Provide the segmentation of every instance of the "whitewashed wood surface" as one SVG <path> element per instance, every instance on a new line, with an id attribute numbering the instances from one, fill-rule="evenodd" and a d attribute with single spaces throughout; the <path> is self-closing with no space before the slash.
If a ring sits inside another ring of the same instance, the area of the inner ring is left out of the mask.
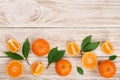
<path id="1" fill-rule="evenodd" d="M 68 41 L 73 41 L 77 42 L 78 45 L 81 45 L 81 40 L 88 35 L 92 35 L 93 37 L 93 41 L 101 41 L 110 40 L 113 44 L 115 50 L 114 54 L 118 56 L 118 58 L 114 61 L 117 67 L 117 71 L 116 75 L 112 78 L 109 79 L 112 80 L 120 80 L 120 0 L 0 0 L 0 80 L 106 80 L 106 79 L 100 76 L 98 72 L 97 67 L 94 71 L 89 71 L 83 68 L 85 72 L 83 76 L 78 74 L 76 70 L 76 66 L 78 66 L 82 67 L 81 62 L 81 57 L 80 55 L 76 57 L 70 57 L 66 51 L 65 56 L 63 57 L 71 61 L 73 67 L 72 71 L 70 75 L 66 77 L 61 77 L 56 74 L 54 67 L 55 64 L 51 64 L 49 68 L 44 70 L 42 74 L 38 76 L 35 76 L 31 75 L 30 70 L 30 66 L 27 65 L 25 61 L 22 61 L 24 65 L 24 71 L 23 75 L 19 78 L 17 79 L 13 79 L 9 77 L 6 73 L 5 67 L 10 60 L 3 52 L 8 50 L 7 49 L 6 44 L 6 40 L 9 38 L 14 38 L 19 41 L 22 45 L 23 41 L 28 37 L 31 43 L 32 43 L 32 41 L 38 38 L 43 38 L 47 40 L 50 44 L 51 48 L 58 46 L 60 50 L 61 49 L 66 49 L 66 45 Z M 47 63 L 47 55 L 43 57 L 38 57 L 34 55 L 32 51 L 31 52 L 29 56 L 29 60 L 31 64 L 35 61 L 39 61 L 43 63 L 46 67 Z M 101 50 L 99 46 L 94 52 L 98 57 L 99 61 L 100 60 L 108 59 L 110 55 L 105 55 Z"/>

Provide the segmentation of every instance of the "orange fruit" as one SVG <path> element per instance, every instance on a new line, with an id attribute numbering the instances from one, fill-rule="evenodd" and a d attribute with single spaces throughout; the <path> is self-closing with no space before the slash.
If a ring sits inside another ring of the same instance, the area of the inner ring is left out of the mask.
<path id="1" fill-rule="evenodd" d="M 114 76 L 116 72 L 116 67 L 114 63 L 112 61 L 108 60 L 105 60 L 101 62 L 98 66 L 98 70 L 101 76 L 103 76 L 105 78 L 110 78 Z"/>
<path id="2" fill-rule="evenodd" d="M 6 68 L 6 73 L 7 71 L 8 75 L 12 77 L 12 78 L 16 78 L 21 76 L 23 72 L 23 65 L 20 61 L 16 60 L 13 60 L 9 62 Z"/>
<path id="3" fill-rule="evenodd" d="M 62 76 L 66 76 L 70 74 L 72 67 L 71 63 L 67 60 L 66 59 L 62 59 L 58 61 L 57 60 L 55 67 L 55 69 L 58 75 Z"/>
<path id="4" fill-rule="evenodd" d="M 67 45 L 67 49 L 68 53 L 72 56 L 78 56 L 76 55 L 80 54 L 80 50 L 78 46 L 75 42 L 69 42 Z"/>
<path id="5" fill-rule="evenodd" d="M 34 62 L 31 68 L 31 72 L 33 75 L 37 75 L 41 74 L 44 69 L 44 65 L 42 63 L 38 62 Z"/>
<path id="6" fill-rule="evenodd" d="M 92 52 L 85 52 L 87 53 L 83 54 L 82 59 L 82 64 L 86 69 L 90 70 L 94 69 L 97 65 L 98 61 L 97 56 Z"/>
<path id="7" fill-rule="evenodd" d="M 47 54 L 48 54 L 48 53 L 50 49 L 49 43 L 45 40 L 40 38 L 40 39 L 35 40 L 32 44 L 32 49 L 35 55 L 39 56 L 43 56 Z"/>
<path id="8" fill-rule="evenodd" d="M 103 42 L 101 47 L 103 52 L 107 54 L 112 54 L 114 51 L 112 44 L 110 41 L 106 41 L 104 42 Z"/>
<path id="9" fill-rule="evenodd" d="M 9 39 L 7 42 L 7 46 L 10 51 L 14 53 L 16 53 L 19 49 L 20 51 L 20 44 L 14 39 Z"/>

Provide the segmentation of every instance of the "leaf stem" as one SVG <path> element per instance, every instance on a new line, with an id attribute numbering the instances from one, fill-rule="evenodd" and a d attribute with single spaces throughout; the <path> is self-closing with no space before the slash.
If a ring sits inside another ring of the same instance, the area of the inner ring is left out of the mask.
<path id="1" fill-rule="evenodd" d="M 25 59 L 28 64 L 29 66 L 30 64 L 27 58 Z"/>
<path id="2" fill-rule="evenodd" d="M 50 65 L 52 63 L 48 63 L 47 68 L 46 66 L 46 70 Z"/>

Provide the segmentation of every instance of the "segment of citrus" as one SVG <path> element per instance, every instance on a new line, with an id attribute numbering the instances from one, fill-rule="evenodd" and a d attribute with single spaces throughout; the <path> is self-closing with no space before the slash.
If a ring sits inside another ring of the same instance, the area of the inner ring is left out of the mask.
<path id="1" fill-rule="evenodd" d="M 67 60 L 66 59 L 62 59 L 58 61 L 57 60 L 55 67 L 55 69 L 58 75 L 62 76 L 66 76 L 70 74 L 72 67 L 71 63 Z"/>
<path id="2" fill-rule="evenodd" d="M 86 52 L 82 57 L 82 64 L 86 69 L 90 70 L 94 69 L 97 65 L 98 61 L 97 56 L 92 52 Z"/>
<path id="3" fill-rule="evenodd" d="M 104 42 L 103 42 L 101 47 L 103 52 L 107 54 L 112 54 L 114 51 L 112 44 L 110 41 L 106 41 Z"/>
<path id="4" fill-rule="evenodd" d="M 98 67 L 98 72 L 99 70 L 100 75 L 106 78 L 110 78 L 114 76 L 116 72 L 116 67 L 114 63 L 112 61 L 108 60 L 105 60 L 101 62 Z"/>
<path id="5" fill-rule="evenodd" d="M 43 56 L 47 54 L 48 54 L 48 53 L 50 49 L 49 43 L 45 40 L 43 39 L 39 39 L 35 40 L 32 44 L 32 49 L 35 55 L 39 56 Z"/>
<path id="6" fill-rule="evenodd" d="M 7 46 L 10 51 L 14 53 L 16 53 L 20 48 L 20 44 L 14 39 L 9 39 L 7 42 Z"/>
<path id="7" fill-rule="evenodd" d="M 31 73 L 36 76 L 37 75 L 41 74 L 44 69 L 44 65 L 42 63 L 38 62 L 34 62 L 31 68 Z"/>
<path id="8" fill-rule="evenodd" d="M 6 68 L 6 73 L 7 71 L 8 75 L 14 78 L 20 77 L 22 75 L 23 71 L 23 65 L 20 61 L 16 60 L 13 60 L 9 62 Z"/>
<path id="9" fill-rule="evenodd" d="M 73 56 L 78 56 L 76 55 L 80 54 L 80 50 L 78 46 L 75 42 L 68 42 L 67 46 L 67 50 L 70 55 Z"/>

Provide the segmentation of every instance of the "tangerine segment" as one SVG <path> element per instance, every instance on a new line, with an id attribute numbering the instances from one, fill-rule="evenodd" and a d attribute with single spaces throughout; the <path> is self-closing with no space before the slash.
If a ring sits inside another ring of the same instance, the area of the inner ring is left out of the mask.
<path id="1" fill-rule="evenodd" d="M 107 54 L 112 54 L 114 51 L 112 44 L 110 41 L 107 41 L 103 43 L 101 47 L 103 52 Z"/>
<path id="2" fill-rule="evenodd" d="M 108 60 L 105 60 L 101 62 L 98 67 L 98 72 L 99 70 L 100 75 L 106 78 L 110 78 L 114 76 L 116 72 L 116 67 L 114 63 L 112 61 Z"/>
<path id="3" fill-rule="evenodd" d="M 69 42 L 67 45 L 67 49 L 68 53 L 72 56 L 76 56 L 76 55 L 80 54 L 80 50 L 78 46 L 75 42 Z"/>
<path id="4" fill-rule="evenodd" d="M 50 48 L 49 44 L 46 40 L 42 39 L 38 39 L 34 41 L 32 45 L 32 49 L 35 55 L 39 56 L 43 56 L 47 54 L 49 52 Z"/>
<path id="5" fill-rule="evenodd" d="M 7 42 L 7 46 L 10 51 L 14 53 L 16 53 L 20 48 L 20 44 L 14 39 L 9 39 Z"/>
<path id="6" fill-rule="evenodd" d="M 97 65 L 98 61 L 97 56 L 92 52 L 87 52 L 83 55 L 82 60 L 82 64 L 86 69 L 90 70 L 94 69 Z"/>
<path id="7" fill-rule="evenodd" d="M 58 61 L 57 62 L 55 66 L 55 69 L 58 75 L 62 76 L 66 76 L 70 74 L 72 67 L 71 63 L 67 60 L 66 59 L 62 59 Z"/>
<path id="8" fill-rule="evenodd" d="M 33 75 L 37 75 L 41 74 L 44 69 L 44 65 L 43 64 L 39 62 L 35 62 L 35 64 L 34 62 L 31 68 L 31 72 Z"/>
<path id="9" fill-rule="evenodd" d="M 9 62 L 6 68 L 6 73 L 7 71 L 8 75 L 14 78 L 16 78 L 22 75 L 23 71 L 23 65 L 20 61 L 16 60 L 13 60 Z"/>

